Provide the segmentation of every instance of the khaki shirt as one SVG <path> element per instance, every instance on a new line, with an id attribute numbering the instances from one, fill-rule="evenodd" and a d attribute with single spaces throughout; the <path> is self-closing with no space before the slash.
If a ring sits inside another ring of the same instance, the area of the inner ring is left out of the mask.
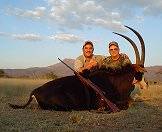
<path id="1" fill-rule="evenodd" d="M 122 66 L 127 66 L 125 65 L 131 64 L 131 62 L 129 58 L 126 54 L 122 54 L 121 52 L 119 59 L 118 60 L 114 60 L 110 57 L 112 56 L 109 56 L 104 59 L 103 60 L 101 63 L 100 67 L 108 69 L 109 68 L 116 69 L 124 67 Z"/>
<path id="2" fill-rule="evenodd" d="M 79 55 L 81 56 L 77 57 L 74 63 L 74 67 L 75 71 L 79 71 L 81 69 L 79 68 L 84 68 L 86 63 L 88 63 L 86 61 L 86 57 L 85 59 L 84 55 Z M 103 56 L 99 55 L 93 55 L 92 59 L 95 59 L 98 64 L 102 62 L 103 58 Z"/>

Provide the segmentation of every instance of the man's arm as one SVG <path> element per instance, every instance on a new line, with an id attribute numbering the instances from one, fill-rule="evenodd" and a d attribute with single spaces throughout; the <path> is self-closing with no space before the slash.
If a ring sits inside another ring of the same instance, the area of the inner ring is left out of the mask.
<path id="1" fill-rule="evenodd" d="M 89 62 L 85 62 L 83 65 L 83 63 L 78 57 L 75 61 L 74 66 L 75 71 L 80 72 L 81 72 L 86 69 L 89 70 L 94 67 L 97 66 L 97 62 L 96 59 L 92 58 Z"/>
<path id="2" fill-rule="evenodd" d="M 122 54 L 123 58 L 124 58 L 123 63 L 122 65 L 125 66 L 129 64 L 132 64 L 129 58 L 126 54 Z"/>
<path id="3" fill-rule="evenodd" d="M 78 72 L 82 72 L 84 64 L 81 62 L 82 61 L 77 58 L 74 63 L 74 70 Z"/>

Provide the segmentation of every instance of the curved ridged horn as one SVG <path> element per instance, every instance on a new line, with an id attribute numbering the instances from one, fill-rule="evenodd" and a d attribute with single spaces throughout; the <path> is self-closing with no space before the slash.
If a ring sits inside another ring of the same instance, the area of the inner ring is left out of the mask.
<path id="1" fill-rule="evenodd" d="M 143 66 L 144 66 L 145 58 L 145 46 L 144 41 L 141 35 L 135 30 L 130 27 L 125 25 L 125 27 L 126 27 L 133 31 L 137 36 L 140 41 L 141 45 L 141 51 L 142 49 L 141 56 L 141 61 L 140 61 Z"/>
<path id="2" fill-rule="evenodd" d="M 114 32 L 113 33 L 118 35 L 124 38 L 129 41 L 134 49 L 136 57 L 136 64 L 139 65 L 140 63 L 140 58 L 138 49 L 135 43 L 128 37 L 124 35 Z"/>

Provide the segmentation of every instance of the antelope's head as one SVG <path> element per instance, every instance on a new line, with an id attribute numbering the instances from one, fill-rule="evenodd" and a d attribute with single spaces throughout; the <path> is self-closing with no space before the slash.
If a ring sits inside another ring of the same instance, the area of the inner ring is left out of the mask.
<path id="1" fill-rule="evenodd" d="M 118 35 L 122 37 L 128 41 L 129 41 L 129 42 L 132 46 L 134 50 L 136 59 L 136 63 L 134 64 L 132 64 L 132 66 L 135 72 L 136 83 L 141 83 L 144 85 L 140 87 L 143 88 L 141 87 L 146 88 L 147 84 L 143 82 L 144 78 L 143 75 L 145 71 L 146 73 L 146 69 L 144 68 L 145 56 L 145 46 L 144 41 L 141 35 L 135 30 L 128 26 L 124 26 L 134 32 L 135 34 L 138 38 L 140 42 L 141 48 L 141 58 L 139 52 L 139 51 L 137 47 L 137 46 L 133 40 L 126 36 L 119 33 L 113 32 L 113 33 Z"/>

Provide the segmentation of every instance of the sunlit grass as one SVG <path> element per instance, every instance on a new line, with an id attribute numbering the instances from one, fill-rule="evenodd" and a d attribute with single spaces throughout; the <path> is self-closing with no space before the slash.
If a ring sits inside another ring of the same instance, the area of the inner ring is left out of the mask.
<path id="1" fill-rule="evenodd" d="M 0 78 L 0 97 L 4 97 L 5 96 L 9 97 L 14 96 L 20 96 L 25 95 L 31 91 L 31 90 L 36 88 L 40 86 L 50 80 L 46 80 L 44 79 L 40 80 L 24 79 L 10 79 Z"/>
<path id="2" fill-rule="evenodd" d="M 70 112 L 52 111 L 37 109 L 32 108 L 37 104 L 32 104 L 28 107 L 24 109 L 18 109 L 14 110 L 8 106 L 8 103 L 19 104 L 24 104 L 28 99 L 30 92 L 34 89 L 50 80 L 43 80 L 21 79 L 4 79 L 0 78 L 0 130 L 2 131 L 34 131 L 32 132 L 39 131 L 161 131 L 162 129 L 162 85 L 150 85 L 147 90 L 142 90 L 141 98 L 143 96 L 146 100 L 142 102 L 134 102 L 128 110 L 124 110 L 117 113 L 113 113 L 109 114 L 105 112 L 103 113 L 98 113 L 87 111 L 74 111 Z"/>

